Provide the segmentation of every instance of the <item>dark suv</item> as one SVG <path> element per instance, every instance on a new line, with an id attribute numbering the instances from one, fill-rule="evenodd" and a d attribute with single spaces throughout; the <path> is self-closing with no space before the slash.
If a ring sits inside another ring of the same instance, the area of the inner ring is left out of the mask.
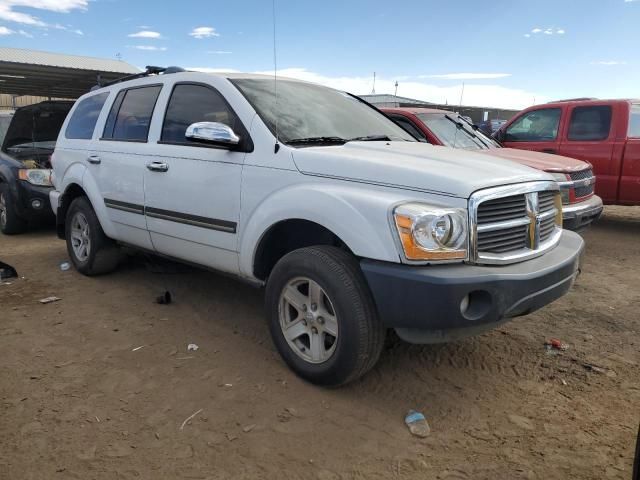
<path id="1" fill-rule="evenodd" d="M 0 230 L 6 234 L 14 234 L 23 232 L 29 223 L 39 223 L 51 221 L 55 218 L 48 199 L 51 188 L 50 174 L 51 170 L 50 156 L 53 152 L 58 134 L 67 114 L 73 105 L 72 101 L 47 101 L 17 109 L 7 129 L 0 152 Z"/>

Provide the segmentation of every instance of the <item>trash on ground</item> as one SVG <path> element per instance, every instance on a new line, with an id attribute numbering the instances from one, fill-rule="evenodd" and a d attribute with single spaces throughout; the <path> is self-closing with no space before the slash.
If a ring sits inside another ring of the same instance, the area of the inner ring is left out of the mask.
<path id="1" fill-rule="evenodd" d="M 38 301 L 41 303 L 44 304 L 52 303 L 61 300 L 61 298 L 55 296 L 52 296 L 44 298 Z"/>
<path id="2" fill-rule="evenodd" d="M 186 424 L 196 416 L 203 411 L 203 409 L 199 409 L 199 410 L 195 412 L 184 420 L 180 428 L 180 430 L 183 430 Z"/>
<path id="3" fill-rule="evenodd" d="M 197 344 L 191 343 L 187 345 L 187 351 L 197 351 L 199 348 Z"/>
<path id="4" fill-rule="evenodd" d="M 172 297 L 170 292 L 169 291 L 165 291 L 164 293 L 156 298 L 156 303 L 161 304 L 170 304 L 172 301 Z"/>
<path id="5" fill-rule="evenodd" d="M 410 410 L 405 418 L 405 422 L 411 433 L 415 436 L 421 437 L 423 438 L 429 436 L 430 432 L 430 427 L 425 417 L 422 413 L 412 410 Z"/>
<path id="6" fill-rule="evenodd" d="M 139 350 L 143 348 L 144 348 L 145 345 L 141 345 L 141 346 L 136 347 L 132 349 L 132 352 L 138 351 Z"/>
<path id="7" fill-rule="evenodd" d="M 548 353 L 553 354 L 558 352 L 553 352 L 556 351 L 566 351 L 569 347 L 568 345 L 564 343 L 557 339 L 551 339 L 547 341 L 546 340 L 544 346 Z"/>
<path id="8" fill-rule="evenodd" d="M 256 424 L 251 424 L 244 427 L 243 428 L 243 432 L 247 433 L 254 429 L 256 426 Z"/>
<path id="9" fill-rule="evenodd" d="M 615 377 L 617 376 L 616 372 L 612 370 L 605 367 L 600 366 L 589 363 L 583 363 L 584 368 L 593 372 L 596 373 L 605 375 L 609 377 Z"/>
<path id="10" fill-rule="evenodd" d="M 18 275 L 15 269 L 11 266 L 3 262 L 0 262 L 0 282 L 11 278 L 16 278 L 19 276 Z"/>
<path id="11" fill-rule="evenodd" d="M 70 263 L 65 261 L 61 263 L 60 264 L 59 266 L 61 271 L 66 271 L 70 270 Z"/>

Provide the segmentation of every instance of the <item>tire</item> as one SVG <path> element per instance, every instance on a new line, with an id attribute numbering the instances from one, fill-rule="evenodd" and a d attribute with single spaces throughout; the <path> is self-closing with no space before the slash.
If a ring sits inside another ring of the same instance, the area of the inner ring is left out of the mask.
<path id="1" fill-rule="evenodd" d="M 18 216 L 16 212 L 13 198 L 6 183 L 0 183 L 0 231 L 5 234 L 10 235 L 22 233 L 27 230 L 27 222 Z"/>
<path id="2" fill-rule="evenodd" d="M 277 349 L 290 368 L 299 376 L 315 384 L 327 386 L 340 386 L 359 378 L 372 368 L 378 360 L 384 344 L 386 331 L 378 317 L 374 303 L 358 263 L 354 256 L 335 247 L 327 246 L 315 246 L 296 250 L 286 255 L 277 263 L 269 277 L 266 289 L 266 305 L 270 331 Z"/>
<path id="3" fill-rule="evenodd" d="M 67 212 L 65 226 L 65 234 L 68 254 L 76 269 L 84 275 L 91 276 L 109 273 L 117 267 L 120 257 L 120 253 L 116 244 L 106 236 L 90 203 L 86 197 L 77 197 L 71 204 Z"/>

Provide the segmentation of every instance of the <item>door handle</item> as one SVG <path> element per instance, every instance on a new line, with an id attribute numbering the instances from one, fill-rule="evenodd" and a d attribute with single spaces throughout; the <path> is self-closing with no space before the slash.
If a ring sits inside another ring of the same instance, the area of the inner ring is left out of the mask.
<path id="1" fill-rule="evenodd" d="M 542 152 L 544 153 L 555 154 L 558 152 L 554 149 L 543 149 Z"/>
<path id="2" fill-rule="evenodd" d="M 151 162 L 147 164 L 146 163 L 146 168 L 151 171 L 158 172 L 167 172 L 169 168 L 169 164 L 162 162 Z"/>
<path id="3" fill-rule="evenodd" d="M 100 164 L 101 162 L 101 160 L 100 156 L 96 155 L 89 155 L 87 159 L 89 163 L 94 164 Z"/>

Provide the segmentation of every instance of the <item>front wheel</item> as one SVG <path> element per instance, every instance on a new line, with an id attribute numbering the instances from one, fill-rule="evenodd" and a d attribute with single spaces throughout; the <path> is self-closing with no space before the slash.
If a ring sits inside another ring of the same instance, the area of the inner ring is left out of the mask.
<path id="1" fill-rule="evenodd" d="M 317 246 L 300 249 L 289 253 L 276 264 L 267 282 L 266 303 L 270 329 L 275 345 L 289 367 L 301 377 L 313 383 L 331 386 L 343 385 L 360 377 L 373 367 L 379 358 L 385 340 L 385 330 L 377 315 L 373 300 L 355 257 L 335 247 L 325 246 Z"/>
<path id="2" fill-rule="evenodd" d="M 75 267 L 80 273 L 90 276 L 104 274 L 110 272 L 116 268 L 121 254 L 116 244 L 106 236 L 90 203 L 86 197 L 77 197 L 71 204 L 66 215 L 65 234 L 68 254 Z"/>
<path id="3" fill-rule="evenodd" d="M 0 183 L 0 231 L 5 234 L 9 235 L 23 233 L 27 227 L 27 222 L 18 216 L 15 207 L 13 199 L 6 183 Z"/>

